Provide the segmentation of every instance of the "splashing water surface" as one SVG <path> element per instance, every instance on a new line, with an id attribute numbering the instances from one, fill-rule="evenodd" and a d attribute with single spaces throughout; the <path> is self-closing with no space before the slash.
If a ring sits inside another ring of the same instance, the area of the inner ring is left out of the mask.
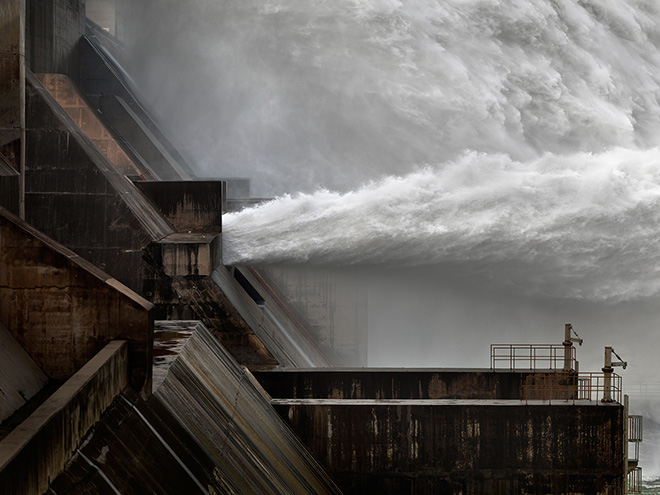
<path id="1" fill-rule="evenodd" d="M 441 167 L 428 167 L 402 178 L 386 178 L 346 194 L 322 191 L 309 195 L 286 196 L 261 206 L 225 217 L 225 263 L 308 262 L 327 264 L 368 264 L 425 265 L 464 264 L 467 269 L 495 276 L 508 283 L 554 296 L 625 299 L 654 294 L 660 290 L 660 250 L 656 249 L 660 240 L 660 150 L 636 151 L 617 149 L 600 154 L 548 155 L 529 163 L 516 162 L 505 156 L 472 153 Z"/>
<path id="2" fill-rule="evenodd" d="M 310 99 L 324 92 L 331 102 L 320 106 L 316 126 L 337 125 L 328 115 L 331 105 L 339 103 L 347 133 L 343 140 L 331 133 L 310 143 L 326 161 L 334 159 L 354 177 L 341 149 L 360 139 L 373 158 L 365 164 L 372 182 L 352 191 L 286 195 L 257 208 L 225 217 L 225 259 L 226 263 L 307 262 L 326 264 L 466 265 L 466 269 L 500 279 L 504 283 L 549 296 L 621 300 L 658 294 L 660 287 L 657 253 L 660 181 L 660 99 L 658 41 L 659 12 L 652 2 L 452 2 L 348 1 L 303 8 L 285 0 L 268 3 L 257 13 L 266 27 L 283 21 L 294 33 L 280 42 L 290 49 L 291 65 L 308 68 L 304 73 Z M 339 148 L 332 155 L 319 149 L 329 143 Z"/>

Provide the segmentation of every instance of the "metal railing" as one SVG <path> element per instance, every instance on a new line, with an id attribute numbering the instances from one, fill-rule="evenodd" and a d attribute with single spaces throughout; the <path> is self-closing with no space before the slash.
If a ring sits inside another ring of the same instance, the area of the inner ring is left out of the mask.
<path id="1" fill-rule="evenodd" d="M 643 440 L 643 417 L 640 415 L 629 415 L 628 417 L 627 438 L 628 446 L 626 451 L 628 464 L 637 469 L 640 457 L 640 444 Z"/>
<path id="2" fill-rule="evenodd" d="M 491 344 L 491 369 L 528 370 L 563 370 L 565 362 L 565 352 L 566 347 L 562 344 Z M 569 347 L 571 354 L 569 358 L 570 368 L 574 370 L 578 370 L 578 364 L 576 360 L 575 347 Z"/>
<path id="3" fill-rule="evenodd" d="M 630 470 L 627 475 L 627 494 L 642 494 L 642 467 L 636 467 Z"/>
<path id="4" fill-rule="evenodd" d="M 528 376 L 522 386 L 521 397 L 526 403 L 530 400 L 555 401 L 571 401 L 574 405 L 575 401 L 590 401 L 599 403 L 606 398 L 612 402 L 621 403 L 622 397 L 622 377 L 611 372 L 608 378 L 605 373 L 597 372 L 555 372 L 544 374 L 540 373 Z"/>
<path id="5" fill-rule="evenodd" d="M 643 442 L 643 417 L 640 415 L 628 415 L 628 442 Z"/>

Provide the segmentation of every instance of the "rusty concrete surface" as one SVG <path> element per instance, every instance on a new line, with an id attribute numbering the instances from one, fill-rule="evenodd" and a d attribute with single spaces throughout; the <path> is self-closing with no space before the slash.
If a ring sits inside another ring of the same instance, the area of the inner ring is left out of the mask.
<path id="1" fill-rule="evenodd" d="M 226 182 L 219 180 L 172 181 L 145 181 L 139 180 L 134 183 L 158 209 L 179 233 L 191 232 L 196 233 L 220 233 L 222 229 L 222 214 L 225 209 L 226 187 Z"/>
<path id="2" fill-rule="evenodd" d="M 197 233 L 178 233 L 170 235 L 156 243 L 150 250 L 157 261 L 167 276 L 210 276 L 222 261 L 221 235 Z M 154 248 L 159 251 L 154 253 Z"/>
<path id="3" fill-rule="evenodd" d="M 622 405 L 604 406 L 597 403 L 551 405 L 541 402 L 528 405 L 521 401 L 457 400 L 380 400 L 283 399 L 272 401 L 277 410 L 346 493 L 485 494 L 606 494 L 623 493 L 623 409 Z"/>
<path id="4" fill-rule="evenodd" d="M 539 374 L 531 371 L 520 371 L 512 372 L 500 370 L 470 369 L 368 368 L 328 368 L 321 370 L 284 369 L 255 372 L 255 376 L 273 398 L 310 399 L 442 399 L 522 399 L 521 391 L 529 376 Z"/>

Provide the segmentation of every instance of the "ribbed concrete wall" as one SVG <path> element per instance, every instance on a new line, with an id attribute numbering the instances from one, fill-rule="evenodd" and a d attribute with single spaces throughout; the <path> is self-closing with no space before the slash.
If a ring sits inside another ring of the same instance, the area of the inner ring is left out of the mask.
<path id="1" fill-rule="evenodd" d="M 20 170 L 21 155 L 21 137 L 25 124 L 24 103 L 25 85 L 24 81 L 25 53 L 25 0 L 3 0 L 0 12 L 0 68 L 0 162 L 4 161 L 3 156 L 11 167 L 16 170 Z M 7 174 L 0 172 L 0 176 L 7 177 Z M 6 188 L 0 180 L 0 188 Z"/>
<path id="2" fill-rule="evenodd" d="M 85 0 L 25 0 L 26 6 L 26 62 L 29 68 L 34 72 L 62 73 L 74 78 L 79 74 L 79 46 L 78 41 L 84 32 L 85 20 Z"/>
<path id="3" fill-rule="evenodd" d="M 29 417 L 0 442 L 0 492 L 4 495 L 36 495 L 44 493 L 48 489 L 50 481 L 60 473 L 92 425 L 97 422 L 101 415 L 128 382 L 128 358 L 126 341 L 112 341 L 59 389 Z"/>
<path id="4" fill-rule="evenodd" d="M 155 392 L 156 396 L 197 439 L 204 438 L 209 454 L 217 464 L 216 476 L 223 491 L 229 493 L 291 493 L 337 493 L 336 488 L 317 463 L 304 449 L 297 438 L 285 426 L 270 405 L 267 397 L 248 371 L 237 366 L 231 357 L 206 330 L 197 327 L 168 371 L 168 376 Z"/>

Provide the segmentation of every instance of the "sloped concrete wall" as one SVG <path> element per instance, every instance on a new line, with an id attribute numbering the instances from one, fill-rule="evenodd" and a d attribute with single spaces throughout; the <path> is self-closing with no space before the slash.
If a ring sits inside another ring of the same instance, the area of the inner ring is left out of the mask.
<path id="1" fill-rule="evenodd" d="M 126 343 L 122 341 L 112 341 L 63 385 L 18 427 L 0 442 L 0 492 L 4 495 L 31 495 L 45 493 L 50 483 L 62 470 L 92 425 L 97 422 L 103 412 L 126 385 L 128 380 L 128 360 Z"/>
<path id="2" fill-rule="evenodd" d="M 135 291 L 142 290 L 142 249 L 150 243 L 161 239 L 172 233 L 173 229 L 148 202 L 129 180 L 118 171 L 80 129 L 34 76 L 27 74 L 27 140 L 28 146 L 26 172 L 26 220 L 38 229 L 79 254 Z"/>
<path id="3" fill-rule="evenodd" d="M 91 102 L 103 115 L 105 121 L 109 123 L 114 136 L 120 144 L 125 143 L 125 150 L 134 161 L 142 163 L 149 168 L 162 180 L 188 180 L 195 175 L 190 166 L 179 152 L 173 146 L 145 110 L 142 104 L 132 92 L 136 89 L 131 84 L 130 78 L 119 64 L 118 60 L 107 55 L 114 51 L 106 36 L 85 36 L 80 41 L 82 70 L 78 82 L 79 86 Z"/>
<path id="4" fill-rule="evenodd" d="M 119 493 L 123 495 L 219 493 L 264 494 L 339 494 L 337 487 L 270 406 L 269 399 L 247 370 L 239 367 L 200 322 L 188 321 L 157 322 L 154 368 L 154 394 L 146 403 L 126 392 L 104 416 L 64 471 L 51 485 L 54 492 L 72 495 L 91 493 Z"/>
<path id="5" fill-rule="evenodd" d="M 78 91 L 75 85 L 71 79 L 62 74 L 36 74 L 44 86 L 81 129 L 92 141 L 96 146 L 123 175 L 138 174 L 145 172 L 136 166 L 124 152 Z"/>
<path id="6" fill-rule="evenodd" d="M 48 378 L 7 330 L 0 321 L 0 424 L 22 406 L 46 385 Z"/>
<path id="7" fill-rule="evenodd" d="M 332 362 L 315 341 L 309 335 L 305 335 L 304 329 L 297 325 L 295 319 L 283 309 L 281 304 L 252 276 L 249 267 L 234 267 L 230 270 L 221 265 L 213 273 L 211 277 L 225 295 L 227 299 L 282 367 L 301 367 L 306 368 L 331 366 Z"/>
<path id="8" fill-rule="evenodd" d="M 6 210 L 0 208 L 0 320 L 49 377 L 67 380 L 110 340 L 119 338 L 128 339 L 132 386 L 146 394 L 150 393 L 153 332 L 153 317 L 151 304 L 71 251 L 53 241 Z"/>
<path id="9" fill-rule="evenodd" d="M 312 336 L 332 359 L 336 366 L 367 366 L 367 287 L 361 276 L 337 269 L 326 269 L 319 267 L 301 267 L 269 265 L 258 268 L 258 275 L 264 285 L 282 300 L 299 321 L 303 322 Z"/>

